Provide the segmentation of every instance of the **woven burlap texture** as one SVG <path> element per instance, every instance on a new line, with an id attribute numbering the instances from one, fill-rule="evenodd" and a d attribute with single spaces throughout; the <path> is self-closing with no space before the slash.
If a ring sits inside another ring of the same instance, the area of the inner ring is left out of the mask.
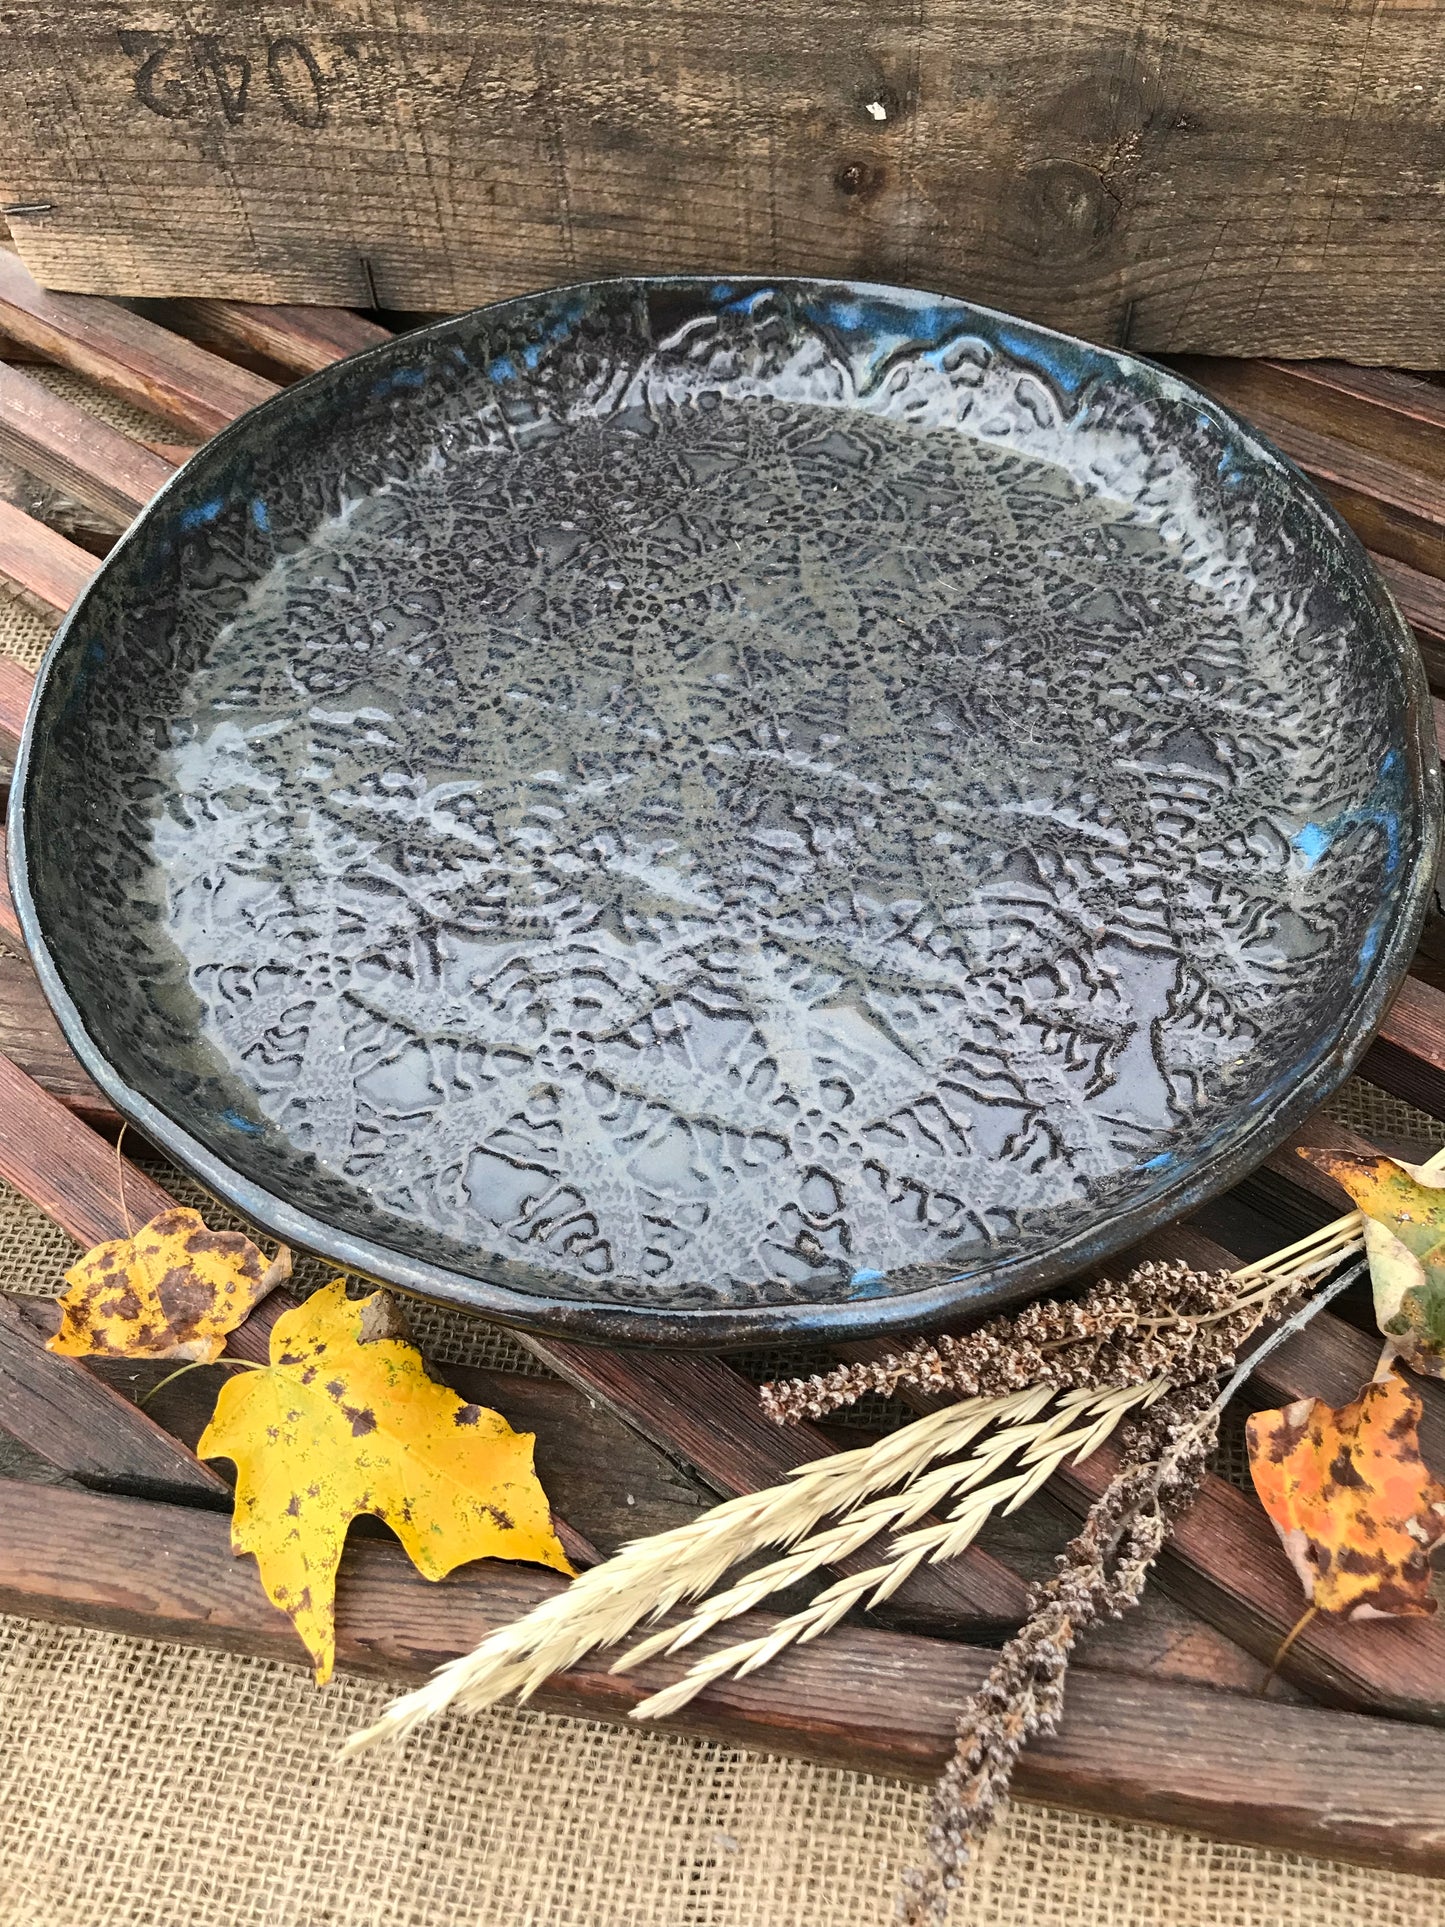
<path id="1" fill-rule="evenodd" d="M 927 1795 L 919 1788 L 710 1745 L 513 1710 L 454 1722 L 422 1735 L 407 1749 L 339 1766 L 336 1743 L 379 1710 L 385 1694 L 371 1683 L 339 1682 L 320 1694 L 298 1669 L 104 1635 L 0 1621 L 0 1696 L 5 1708 L 0 1756 L 0 1920 L 8 1927 L 323 1927 L 684 1927 L 863 1927 L 888 1921 L 897 1873 L 915 1853 Z M 1016 1805 L 957 1905 L 955 1920 L 977 1927 L 1423 1927 L 1445 1920 L 1445 1888 L 1417 1879 L 1209 1843 L 1192 1836 Z"/>
<path id="2" fill-rule="evenodd" d="M 374 1684 L 343 1680 L 318 1693 L 306 1670 L 79 1629 L 0 1619 L 0 1927 L 452 1927 L 463 1920 L 501 1927 L 853 1927 L 888 1921 L 899 1871 L 919 1855 L 928 1794 L 921 1788 L 685 1739 L 506 1709 L 425 1730 L 409 1747 L 339 1766 L 334 1753 L 344 1735 L 374 1718 L 388 1695 Z M 995 1835 L 953 1913 L 962 1927 L 1445 1927 L 1445 1885 L 1018 1803 Z M 69 1241 L 9 1187 L 0 1187 L 0 1287 L 48 1294 L 75 1253 Z M 413 1320 L 433 1356 L 536 1370 L 508 1335 L 438 1312 Z M 1434 1122 L 1361 1085 L 1336 1100 L 1341 1120 L 1403 1140 L 1442 1137 Z M 0 594 L 0 648 L 34 667 L 52 625 Z M 97 404 L 118 426 L 165 437 L 170 431 Z M 85 405 L 97 405 L 89 386 L 64 376 L 51 384 Z M 192 1203 L 198 1190 L 167 1172 L 168 1186 Z"/>

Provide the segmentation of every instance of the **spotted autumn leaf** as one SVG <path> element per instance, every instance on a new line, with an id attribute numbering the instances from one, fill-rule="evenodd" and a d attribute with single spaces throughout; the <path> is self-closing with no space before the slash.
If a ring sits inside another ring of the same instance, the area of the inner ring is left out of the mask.
<path id="1" fill-rule="evenodd" d="M 1336 1410 L 1313 1398 L 1251 1416 L 1245 1430 L 1253 1484 L 1315 1609 L 1352 1619 L 1431 1615 L 1436 1609 L 1429 1591 L 1429 1552 L 1445 1538 L 1445 1487 L 1423 1463 L 1417 1437 L 1422 1405 L 1418 1392 L 1393 1370 L 1366 1386 L 1356 1400 Z"/>
<path id="2" fill-rule="evenodd" d="M 1445 1187 L 1445 1172 L 1422 1174 L 1420 1169 L 1380 1156 L 1311 1149 L 1300 1153 L 1342 1185 L 1365 1217 L 1364 1241 L 1370 1268 L 1377 1324 L 1392 1345 L 1393 1355 L 1421 1374 L 1445 1378 Z"/>
<path id="3" fill-rule="evenodd" d="M 338 1279 L 280 1318 L 271 1332 L 269 1367 L 243 1373 L 222 1387 L 214 1415 L 196 1448 L 202 1458 L 231 1458 L 239 1469 L 231 1542 L 236 1554 L 255 1554 L 267 1596 L 292 1619 L 314 1663 L 318 1684 L 330 1678 L 334 1657 L 335 1578 L 349 1522 L 362 1513 L 373 1514 L 388 1523 L 423 1576 L 438 1581 L 458 1566 L 484 1556 L 539 1563 L 569 1574 L 573 1571 L 552 1529 L 550 1507 L 533 1469 L 534 1435 L 515 1433 L 500 1414 L 465 1400 L 430 1377 L 391 1295 L 383 1291 L 352 1301 Z"/>
<path id="4" fill-rule="evenodd" d="M 66 1355 L 215 1361 L 224 1350 L 227 1334 L 240 1325 L 259 1302 L 291 1275 L 291 1258 L 285 1246 L 270 1260 L 242 1233 L 210 1231 L 196 1211 L 178 1207 L 159 1214 L 130 1237 L 102 1243 L 85 1254 L 65 1274 L 66 1288 L 57 1301 L 63 1317 L 59 1331 L 47 1341 L 49 1350 Z"/>

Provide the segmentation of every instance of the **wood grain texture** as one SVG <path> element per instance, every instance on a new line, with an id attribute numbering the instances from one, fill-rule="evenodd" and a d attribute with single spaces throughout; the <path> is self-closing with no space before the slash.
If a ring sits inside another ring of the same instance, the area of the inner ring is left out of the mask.
<path id="1" fill-rule="evenodd" d="M 0 831 L 0 939 L 14 947 L 17 958 L 23 956 L 24 944 L 18 916 L 9 888 L 6 845 L 3 831 Z M 4 736 L 0 735 L 0 745 Z"/>
<path id="2" fill-rule="evenodd" d="M 1360 1066 L 1360 1075 L 1436 1117 L 1445 1118 L 1445 993 L 1411 975 L 1402 986 Z"/>
<path id="3" fill-rule="evenodd" d="M 1272 1659 L 1304 1607 L 1300 1586 L 1269 1520 L 1254 1497 L 1212 1474 L 1206 1477 L 1197 1502 L 1177 1521 L 1155 1571 L 1161 1588 L 1266 1662 Z M 1392 1713 L 1445 1724 L 1445 1620 L 1386 1621 L 1349 1624 L 1320 1614 L 1295 1641 L 1281 1667 L 1286 1677 L 1329 1705 Z M 1253 1384 L 1264 1403 L 1315 1394 L 1335 1403 L 1354 1397 L 1373 1372 L 1379 1344 L 1326 1309 L 1266 1361 Z M 1080 1514 L 1101 1490 L 1118 1462 L 1112 1443 L 1088 1461 L 1051 1481 L 1049 1489 Z M 1145 1242 L 1139 1254 L 1180 1257 L 1203 1268 L 1229 1268 L 1236 1256 L 1183 1225 Z M 1422 1434 L 1434 1446 L 1445 1444 L 1445 1387 L 1418 1380 L 1426 1413 Z M 1325 1137 L 1324 1119 L 1315 1141 Z"/>
<path id="4" fill-rule="evenodd" d="M 1438 688 L 1444 680 L 1445 659 L 1439 649 L 1430 647 L 1445 642 L 1445 586 L 1439 580 L 1388 556 L 1373 554 L 1371 559 L 1390 589 L 1402 613 L 1415 632 L 1425 658 L 1432 686 Z"/>
<path id="5" fill-rule="evenodd" d="M 923 12 L 901 0 L 828 0 L 811 10 L 740 9 L 705 0 L 634 0 L 624 9 L 578 5 L 525 14 L 494 0 L 436 0 L 402 15 L 375 0 L 285 0 L 255 18 L 217 0 L 8 1 L 12 137 L 0 171 L 9 198 L 48 204 L 12 223 L 18 246 L 48 285 L 124 293 L 447 309 L 591 274 L 643 269 L 851 274 L 954 291 L 1110 342 L 1235 354 L 1324 355 L 1429 367 L 1445 359 L 1445 253 L 1434 205 L 1445 154 L 1434 98 L 1445 16 L 1439 8 L 1313 7 L 1294 1 L 1009 7 L 1003 0 L 951 0 Z"/>
<path id="6" fill-rule="evenodd" d="M 0 248 L 0 330 L 57 363 L 92 379 L 109 391 L 201 436 L 210 435 L 241 413 L 277 392 L 275 384 L 238 367 L 112 302 L 77 295 L 49 294 L 39 287 L 16 255 Z"/>
<path id="7" fill-rule="evenodd" d="M 1445 1783 L 1445 1735 L 1182 1685 L 1091 1674 L 1074 1671 L 1060 1734 L 1026 1749 L 1014 1784 L 1024 1797 L 1205 1831 L 1223 1837 L 1429 1874 L 1445 1872 L 1439 1788 Z M 231 1556 L 225 1520 L 203 1512 L 9 1483 L 0 1490 L 0 1609 L 296 1661 L 299 1653 L 290 1626 L 264 1598 L 251 1560 Z M 956 1719 L 992 1655 L 958 1644 L 845 1626 L 750 1677 L 709 1688 L 674 1725 L 734 1743 L 921 1780 L 931 1780 L 951 1750 Z M 429 1587 L 411 1571 L 399 1549 L 380 1541 L 356 1541 L 343 1557 L 337 1601 L 338 1666 L 409 1685 L 556 1591 L 558 1580 L 535 1569 L 483 1561 Z M 536 1703 L 561 1712 L 620 1721 L 641 1696 L 675 1675 L 677 1661 L 661 1661 L 621 1677 L 590 1661 L 547 1684 Z M 738 1629 L 757 1633 L 769 1622 L 752 1614 Z"/>
<path id="8" fill-rule="evenodd" d="M 144 1497 L 205 1503 L 229 1509 L 231 1494 L 226 1481 L 121 1394 L 89 1373 L 78 1361 L 45 1350 L 46 1325 L 26 1315 L 26 1306 L 0 1297 L 0 1428 L 19 1440 L 50 1465 L 89 1486 Z"/>
<path id="9" fill-rule="evenodd" d="M 8 1059 L 0 1055 L 0 1173 L 84 1248 L 121 1235 L 173 1206 L 174 1200 L 130 1160 L 118 1160 L 115 1149 Z M 123 1176 L 124 1208 L 119 1192 Z"/>
<path id="10" fill-rule="evenodd" d="M 50 1095 L 90 1125 L 113 1133 L 120 1123 L 119 1115 L 83 1070 L 65 1040 L 26 958 L 0 949 L 0 1052 Z M 0 926 L 9 942 L 18 941 L 4 923 L 4 905 L 0 903 Z"/>
<path id="11" fill-rule="evenodd" d="M 0 501 L 0 578 L 6 581 L 25 601 L 51 617 L 65 613 L 97 569 L 96 558 L 41 523 L 19 511 L 7 502 Z"/>
<path id="12" fill-rule="evenodd" d="M 1258 1501 L 1213 1473 L 1206 1475 L 1197 1501 L 1177 1523 L 1153 1571 L 1161 1589 L 1228 1639 L 1269 1664 L 1302 1610 L 1301 1587 Z M 1280 1667 L 1285 1677 L 1329 1705 L 1382 1712 L 1445 1724 L 1445 1621 L 1375 1622 L 1353 1625 L 1319 1616 L 1293 1646 Z M 1371 1373 L 1379 1347 L 1326 1310 L 1286 1346 L 1259 1388 L 1264 1400 L 1295 1398 L 1314 1372 L 1320 1376 L 1319 1396 L 1332 1396 L 1345 1384 L 1352 1398 Z M 1182 1259 L 1205 1270 L 1234 1268 L 1237 1256 L 1186 1224 L 1155 1234 L 1109 1267 L 1114 1277 L 1146 1258 Z M 1056 1474 L 1045 1489 L 1077 1517 L 1100 1495 L 1120 1460 L 1112 1441 L 1084 1463 Z M 1431 1387 L 1424 1396 L 1431 1439 L 1445 1433 L 1445 1387 Z M 872 1340 L 838 1348 L 841 1357 L 876 1358 L 889 1350 L 887 1341 Z M 900 1388 L 900 1396 L 919 1413 L 934 1410 L 943 1400 L 937 1395 Z M 1369 1354 L 1363 1375 L 1349 1385 L 1354 1366 Z M 1322 1118 L 1317 1141 L 1331 1128 Z"/>
<path id="13" fill-rule="evenodd" d="M 175 471 L 172 465 L 87 411 L 55 395 L 33 378 L 0 362 L 0 449 L 33 473 L 103 516 L 114 530 L 122 530 Z"/>
<path id="14" fill-rule="evenodd" d="M 1174 1523 L 1167 1553 L 1156 1564 L 1158 1584 L 1250 1651 L 1269 1661 L 1305 1609 L 1300 1583 L 1259 1500 L 1218 1477 L 1208 1477 L 1193 1505 Z M 1288 1677 L 1324 1704 L 1445 1724 L 1445 1623 L 1438 1619 L 1387 1620 L 1352 1623 L 1321 1614 L 1302 1631 L 1282 1663 Z M 1112 1441 L 1080 1465 L 1055 1475 L 1049 1489 L 1081 1515 L 1103 1490 L 1121 1462 Z"/>
<path id="15" fill-rule="evenodd" d="M 231 354 L 242 351 L 254 354 L 293 376 L 313 373 L 339 358 L 391 340 L 391 330 L 345 308 L 251 303 L 219 300 L 181 298 L 165 303 L 160 320 L 211 350 Z"/>

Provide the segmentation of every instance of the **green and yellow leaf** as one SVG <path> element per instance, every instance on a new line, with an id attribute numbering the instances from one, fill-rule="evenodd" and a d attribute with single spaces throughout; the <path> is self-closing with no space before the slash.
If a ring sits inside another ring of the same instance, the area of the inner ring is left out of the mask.
<path id="1" fill-rule="evenodd" d="M 1427 1173 L 1382 1156 L 1309 1149 L 1300 1153 L 1342 1185 L 1365 1216 L 1364 1241 L 1370 1268 L 1377 1322 L 1383 1335 L 1392 1342 L 1393 1355 L 1419 1373 L 1445 1378 L 1445 1172 Z"/>
<path id="2" fill-rule="evenodd" d="M 225 1350 L 226 1335 L 240 1325 L 259 1302 L 291 1275 L 291 1256 L 284 1245 L 270 1261 L 251 1240 L 239 1233 L 210 1231 L 196 1211 L 178 1207 L 164 1211 L 130 1237 L 102 1243 L 85 1254 L 65 1274 L 66 1288 L 58 1300 L 63 1320 L 48 1349 L 65 1355 L 214 1361 Z"/>
<path id="3" fill-rule="evenodd" d="M 468 1561 L 488 1557 L 539 1563 L 569 1574 L 573 1571 L 552 1528 L 550 1506 L 533 1469 L 533 1435 L 516 1433 L 498 1413 L 466 1401 L 430 1377 L 391 1296 L 383 1291 L 352 1301 L 339 1279 L 278 1320 L 270 1338 L 270 1368 L 245 1373 L 222 1387 L 215 1414 L 196 1448 L 203 1458 L 230 1457 L 239 1469 L 231 1546 L 256 1557 L 267 1594 L 293 1621 L 314 1663 L 318 1684 L 328 1680 L 334 1663 L 334 1582 L 349 1522 L 366 1512 L 388 1523 L 423 1576 L 436 1581 Z"/>

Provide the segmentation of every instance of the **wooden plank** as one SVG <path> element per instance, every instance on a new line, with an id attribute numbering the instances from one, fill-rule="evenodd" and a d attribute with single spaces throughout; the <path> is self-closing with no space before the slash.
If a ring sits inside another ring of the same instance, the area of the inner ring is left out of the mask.
<path id="1" fill-rule="evenodd" d="M 1177 1521 L 1156 1570 L 1160 1586 L 1254 1654 L 1271 1660 L 1303 1609 L 1298 1580 L 1265 1513 L 1253 1496 L 1210 1474 L 1191 1510 Z M 1346 1623 L 1321 1615 L 1295 1641 L 1281 1667 L 1287 1677 L 1329 1704 L 1445 1723 L 1445 1621 L 1431 1620 Z M 1379 1345 L 1325 1310 L 1266 1363 L 1258 1382 L 1264 1397 L 1284 1402 L 1309 1392 L 1328 1398 L 1354 1397 L 1373 1371 Z M 1111 1446 L 1050 1483 L 1049 1489 L 1080 1514 L 1103 1488 L 1117 1461 Z M 1186 1227 L 1174 1228 L 1140 1247 L 1141 1253 L 1183 1257 L 1205 1268 L 1226 1268 L 1235 1256 Z M 1431 1442 L 1445 1434 L 1445 1388 L 1422 1383 Z"/>
<path id="2" fill-rule="evenodd" d="M 561 1377 L 599 1399 L 658 1446 L 693 1467 L 706 1482 L 725 1497 L 780 1481 L 794 1467 L 830 1454 L 835 1449 L 825 1434 L 808 1424 L 778 1429 L 764 1414 L 754 1386 L 720 1358 L 655 1352 L 624 1352 L 519 1334 L 522 1342 Z M 1013 1624 L 1025 1616 L 1028 1588 L 1007 1566 L 977 1545 L 946 1566 L 924 1568 L 893 1596 L 913 1622 L 945 1626 L 966 1621 Z M 867 1547 L 839 1563 L 838 1570 L 852 1573 L 877 1564 L 877 1547 Z"/>
<path id="3" fill-rule="evenodd" d="M 1445 1873 L 1439 1789 L 1445 1782 L 1445 1735 L 1158 1681 L 1138 1682 L 1075 1668 L 1060 1734 L 1026 1749 L 1014 1784 L 1020 1796 L 1405 1871 Z M 9 1484 L 0 1500 L 0 1609 L 296 1662 L 299 1653 L 291 1627 L 264 1599 L 252 1561 L 231 1555 L 225 1521 L 204 1512 Z M 747 1678 L 710 1687 L 673 1725 L 736 1744 L 927 1781 L 951 1753 L 956 1718 L 993 1656 L 961 1645 L 846 1625 Z M 382 1541 L 352 1542 L 343 1560 L 336 1602 L 339 1667 L 409 1685 L 555 1592 L 560 1581 L 535 1569 L 483 1561 L 429 1587 L 411 1571 L 399 1549 Z M 536 1702 L 555 1711 L 619 1721 L 646 1694 L 676 1675 L 678 1661 L 657 1661 L 633 1674 L 612 1675 L 605 1654 L 548 1683 Z M 726 1636 L 754 1634 L 771 1622 L 752 1614 Z"/>
<path id="4" fill-rule="evenodd" d="M 1175 361 L 1176 368 L 1252 421 L 1281 420 L 1347 449 L 1361 451 L 1400 468 L 1440 480 L 1445 479 L 1445 440 L 1435 419 L 1444 390 L 1423 379 L 1380 369 L 1347 369 L 1343 363 L 1282 363 L 1269 360 L 1246 361 L 1187 357 Z M 1316 368 L 1337 370 L 1332 378 L 1310 372 Z"/>
<path id="5" fill-rule="evenodd" d="M 0 329 L 56 362 L 96 381 L 109 391 L 204 437 L 277 392 L 277 385 L 232 364 L 112 302 L 81 296 L 49 293 L 39 287 L 17 257 L 0 248 Z"/>
<path id="6" fill-rule="evenodd" d="M 339 358 L 384 343 L 392 338 L 391 330 L 345 308 L 177 298 L 164 304 L 164 322 L 211 349 L 252 352 L 290 373 L 300 376 L 317 371 Z"/>
<path id="7" fill-rule="evenodd" d="M 206 1503 L 230 1509 L 231 1491 L 225 1480 L 135 1406 L 75 1361 L 44 1350 L 44 1328 L 27 1319 L 20 1303 L 0 1297 L 0 1427 L 57 1469 L 89 1486 L 144 1497 Z"/>
<path id="8" fill-rule="evenodd" d="M 42 1088 L 88 1124 L 113 1133 L 120 1122 L 119 1115 L 82 1068 L 66 1042 L 24 954 L 8 954 L 0 950 L 0 1052 Z M 5 934 L 12 943 L 17 940 L 7 927 Z"/>
<path id="9" fill-rule="evenodd" d="M 1359 1075 L 1438 1118 L 1445 1118 L 1445 993 L 1412 977 L 1407 978 L 1381 1025 L 1375 1039 L 1359 1067 Z"/>
<path id="10" fill-rule="evenodd" d="M 174 467 L 89 412 L 55 395 L 32 378 L 0 362 L 0 448 L 32 472 L 106 518 L 117 529 L 123 529 L 174 472 Z"/>
<path id="11" fill-rule="evenodd" d="M 1083 0 L 1068 9 L 946 2 L 925 12 L 830 0 L 817 11 L 642 4 L 599 21 L 576 5 L 526 15 L 495 0 L 438 0 L 399 19 L 360 0 L 317 0 L 298 29 L 240 12 L 202 22 L 178 0 L 75 0 L 63 11 L 23 6 L 11 26 L 9 193 L 37 208 L 11 221 L 18 246 L 47 285 L 144 295 L 444 309 L 624 267 L 665 272 L 724 262 L 731 272 L 851 274 L 959 292 L 1094 337 L 1146 349 L 1318 356 L 1431 367 L 1445 357 L 1445 266 L 1428 191 L 1441 167 L 1437 124 L 1438 10 L 1254 8 L 1239 0 L 1181 15 Z"/>
<path id="12" fill-rule="evenodd" d="M 1366 497 L 1438 529 L 1445 525 L 1445 482 L 1385 454 L 1359 448 L 1337 437 L 1295 422 L 1273 408 L 1254 403 L 1250 409 L 1250 421 L 1314 479 Z"/>
<path id="13" fill-rule="evenodd" d="M 43 613 L 61 615 L 71 606 L 96 570 L 96 558 L 6 502 L 0 501 L 0 576 Z"/>
<path id="14" fill-rule="evenodd" d="M 1338 483 L 1321 482 L 1322 490 L 1378 563 L 1381 557 L 1392 559 L 1435 579 L 1445 578 L 1445 531 L 1419 516 Z"/>
<path id="15" fill-rule="evenodd" d="M 1405 374 L 1401 368 L 1356 368 L 1352 362 L 1322 359 L 1305 362 L 1270 362 L 1270 367 L 1288 382 L 1305 383 L 1323 391 L 1328 404 L 1337 406 L 1341 397 L 1367 404 L 1373 410 L 1428 428 L 1445 428 L 1445 387 L 1422 380 L 1418 374 Z M 1441 455 L 1445 456 L 1445 443 L 1441 443 Z"/>
<path id="16" fill-rule="evenodd" d="M 1389 556 L 1373 553 L 1370 558 L 1390 589 L 1400 610 L 1412 628 L 1432 692 L 1445 691 L 1445 583 Z"/>
<path id="17" fill-rule="evenodd" d="M 0 1173 L 85 1248 L 122 1235 L 174 1205 L 168 1193 L 128 1159 L 119 1160 L 113 1148 L 6 1058 L 0 1056 Z M 124 1209 L 121 1198 L 122 1173 L 117 1166 L 123 1166 Z"/>
<path id="18" fill-rule="evenodd" d="M 1207 1478 L 1194 1505 L 1174 1523 L 1167 1553 L 1158 1563 L 1158 1583 L 1247 1649 L 1267 1659 L 1275 1654 L 1304 1607 L 1299 1580 L 1284 1553 L 1272 1525 L 1255 1497 L 1214 1476 Z M 1325 1704 L 1445 1724 L 1445 1623 L 1427 1619 L 1348 1622 L 1320 1614 L 1301 1632 L 1282 1664 L 1288 1676 Z M 1111 1442 L 1079 1466 L 1056 1475 L 1049 1488 L 1080 1514 L 1098 1497 L 1119 1465 L 1117 1450 Z"/>
<path id="19" fill-rule="evenodd" d="M 1297 362 L 1272 361 L 1266 365 L 1289 384 L 1304 384 L 1321 392 L 1327 404 L 1337 406 L 1341 398 L 1366 404 L 1369 409 L 1434 430 L 1445 429 L 1445 388 L 1415 375 L 1391 368 L 1363 368 L 1342 360 L 1322 359 Z"/>

